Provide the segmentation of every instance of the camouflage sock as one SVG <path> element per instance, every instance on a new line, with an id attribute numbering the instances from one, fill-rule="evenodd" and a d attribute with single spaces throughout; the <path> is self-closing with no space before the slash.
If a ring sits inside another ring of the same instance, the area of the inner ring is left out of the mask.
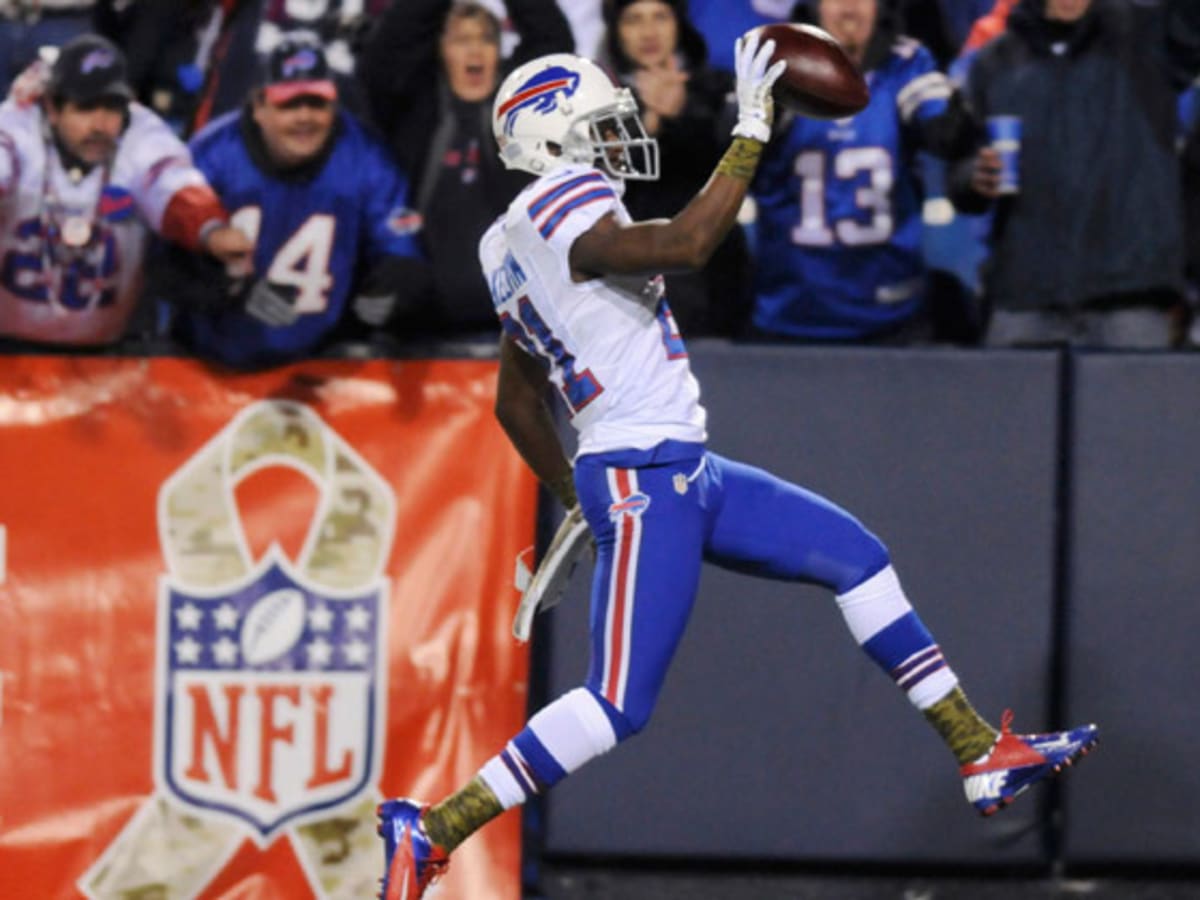
<path id="1" fill-rule="evenodd" d="M 504 810 L 499 800 L 480 778 L 476 777 L 463 788 L 426 812 L 422 820 L 427 835 L 433 842 L 450 852 L 477 830 Z"/>
<path id="2" fill-rule="evenodd" d="M 988 752 L 998 736 L 998 732 L 975 711 L 960 687 L 956 686 L 944 697 L 922 712 L 926 718 L 942 738 L 955 756 L 960 765 L 970 763 Z"/>

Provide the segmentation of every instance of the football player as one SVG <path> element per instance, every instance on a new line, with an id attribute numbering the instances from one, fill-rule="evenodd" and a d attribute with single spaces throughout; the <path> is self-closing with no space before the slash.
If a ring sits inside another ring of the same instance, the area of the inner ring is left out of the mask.
<path id="1" fill-rule="evenodd" d="M 969 802 L 985 815 L 996 811 L 1029 786 L 1086 751 L 1097 739 L 1095 725 L 1047 735 L 1018 735 L 991 727 L 970 705 L 942 652 L 907 600 L 884 545 L 847 511 L 803 488 L 706 450 L 705 410 L 657 273 L 668 268 L 701 266 L 732 225 L 769 136 L 772 119 L 771 88 L 784 63 L 768 64 L 774 45 L 750 34 L 736 46 L 738 118 L 730 148 L 705 186 L 674 219 L 634 223 L 620 201 L 623 180 L 655 177 L 657 148 L 644 132 L 633 97 L 587 60 L 564 54 L 537 59 L 510 74 L 496 98 L 494 128 L 505 163 L 538 176 L 481 239 L 480 258 L 504 332 L 496 406 L 499 419 L 525 461 L 570 511 L 578 505 L 595 538 L 597 553 L 590 622 L 592 658 L 586 682 L 543 708 L 465 787 L 432 807 L 410 799 L 388 800 L 378 810 L 386 862 L 383 897 L 417 899 L 448 865 L 450 851 L 491 818 L 532 798 L 647 725 L 692 608 L 703 560 L 762 576 L 828 586 L 854 638 L 922 711 L 959 761 Z M 574 469 L 565 457 L 544 400 L 547 382 L 557 389 L 580 436 Z"/>

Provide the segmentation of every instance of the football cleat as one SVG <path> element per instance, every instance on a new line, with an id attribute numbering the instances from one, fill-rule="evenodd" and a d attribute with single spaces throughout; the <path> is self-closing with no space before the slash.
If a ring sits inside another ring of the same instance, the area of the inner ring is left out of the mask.
<path id="1" fill-rule="evenodd" d="M 377 832 L 384 839 L 385 853 L 385 871 L 378 900 L 419 900 L 429 886 L 445 872 L 449 864 L 449 853 L 429 839 L 420 820 L 423 814 L 429 807 L 411 799 L 387 800 L 377 807 Z"/>
<path id="2" fill-rule="evenodd" d="M 1012 711 L 1006 710 L 1002 719 L 1001 733 L 987 754 L 960 769 L 967 799 L 982 816 L 990 816 L 999 811 L 1032 785 L 1072 765 L 1075 760 L 1088 753 L 1098 741 L 1098 727 L 1092 724 L 1065 731 L 1042 734 L 1021 735 L 1010 733 Z"/>

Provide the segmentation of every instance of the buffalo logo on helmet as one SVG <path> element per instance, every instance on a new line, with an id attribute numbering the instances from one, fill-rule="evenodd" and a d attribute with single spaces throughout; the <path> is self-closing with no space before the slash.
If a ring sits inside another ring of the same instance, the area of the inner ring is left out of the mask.
<path id="1" fill-rule="evenodd" d="M 552 112 L 558 107 L 558 96 L 560 92 L 569 98 L 575 94 L 580 82 L 580 74 L 562 66 L 551 66 L 534 75 L 521 85 L 498 109 L 498 115 L 504 117 L 504 134 L 511 136 L 515 119 L 520 112 L 527 109 L 542 115 Z"/>

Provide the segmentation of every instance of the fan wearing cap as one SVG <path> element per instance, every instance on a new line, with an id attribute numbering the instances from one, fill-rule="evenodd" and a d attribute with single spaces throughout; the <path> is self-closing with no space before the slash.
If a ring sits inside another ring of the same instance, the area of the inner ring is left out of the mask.
<path id="1" fill-rule="evenodd" d="M 431 278 L 417 243 L 421 219 L 409 208 L 408 181 L 381 144 L 338 101 L 338 93 L 321 45 L 294 36 L 278 44 L 265 61 L 261 79 L 242 110 L 217 119 L 190 141 L 194 159 L 236 222 L 254 239 L 253 275 L 228 303 L 228 286 L 197 271 L 196 259 L 171 253 L 164 292 L 174 301 L 173 335 L 196 354 L 238 368 L 260 368 L 324 352 L 342 337 L 363 338 L 421 304 Z"/>
<path id="2" fill-rule="evenodd" d="M 133 101 L 121 51 L 102 37 L 87 34 L 64 45 L 53 65 L 38 102 L 6 101 L 0 108 L 0 246 L 7 262 L 0 270 L 0 337 L 25 342 L 90 346 L 109 345 L 122 337 L 141 294 L 142 261 L 148 232 L 154 232 L 194 252 L 205 250 L 223 264 L 240 265 L 251 248 L 246 236 L 228 224 L 224 207 L 193 163 L 187 149 L 153 113 Z"/>

